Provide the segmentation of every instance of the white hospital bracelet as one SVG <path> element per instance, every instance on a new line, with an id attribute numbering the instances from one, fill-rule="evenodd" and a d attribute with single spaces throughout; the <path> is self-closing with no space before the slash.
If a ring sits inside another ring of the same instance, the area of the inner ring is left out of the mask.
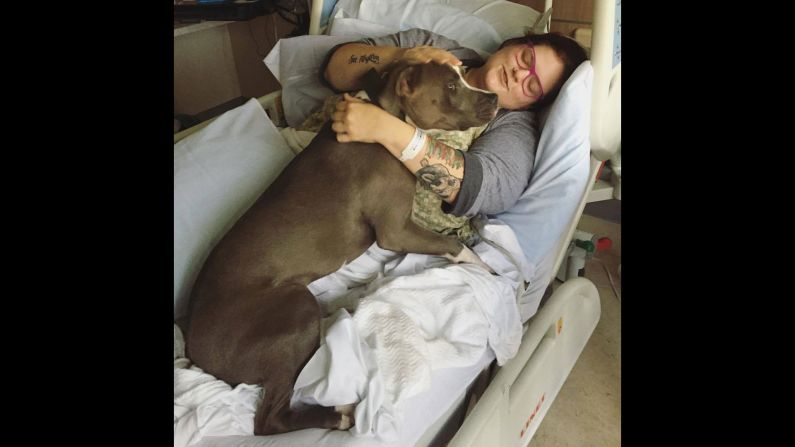
<path id="1" fill-rule="evenodd" d="M 419 129 L 420 128 L 416 128 L 412 139 L 404 149 L 401 154 L 399 158 L 400 161 L 405 161 L 413 159 L 421 150 L 424 146 L 425 140 L 425 132 Z"/>

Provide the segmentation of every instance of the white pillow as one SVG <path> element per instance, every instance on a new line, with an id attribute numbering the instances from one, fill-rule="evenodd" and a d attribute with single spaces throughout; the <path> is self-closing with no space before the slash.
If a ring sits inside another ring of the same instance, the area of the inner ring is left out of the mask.
<path id="1" fill-rule="evenodd" d="M 484 5 L 473 12 L 473 15 L 489 23 L 499 35 L 501 41 L 512 38 L 524 36 L 529 32 L 535 34 L 539 34 L 547 32 L 546 25 L 551 14 L 551 9 L 543 14 L 529 7 L 504 0 L 496 0 Z"/>
<path id="2" fill-rule="evenodd" d="M 531 286 L 519 304 L 523 322 L 526 314 L 535 312 L 535 308 L 523 308 L 523 305 L 538 305 L 536 298 L 542 294 L 549 283 L 552 267 L 560 238 L 574 216 L 587 185 L 590 165 L 590 118 L 593 71 L 590 61 L 584 61 L 574 72 L 564 85 L 555 101 L 541 117 L 543 123 L 532 176 L 528 186 L 518 201 L 511 209 L 496 216 L 514 230 L 528 262 L 533 266 L 532 277 L 526 277 Z"/>
<path id="3" fill-rule="evenodd" d="M 307 35 L 290 38 L 280 39 L 263 61 L 282 86 L 282 99 L 286 121 L 291 128 L 300 125 L 309 114 L 322 103 L 325 98 L 334 94 L 332 90 L 320 83 L 320 67 L 329 50 L 337 44 L 358 40 L 360 36 L 341 36 Z"/>
<path id="4" fill-rule="evenodd" d="M 252 99 L 245 104 L 225 113 L 205 128 L 175 144 L 174 153 L 174 314 L 175 320 L 185 316 L 190 291 L 203 263 L 211 250 L 220 239 L 245 212 L 278 175 L 293 157 L 293 153 L 256 99 Z"/>
<path id="5" fill-rule="evenodd" d="M 462 46 L 484 53 L 492 53 L 497 50 L 502 41 L 497 31 L 486 21 L 457 7 L 444 4 L 440 1 L 388 0 L 362 0 L 359 10 L 359 19 L 388 26 L 398 31 L 414 28 L 425 29 L 445 36 L 456 41 Z"/>
<path id="6" fill-rule="evenodd" d="M 325 15 L 321 23 L 330 25 L 327 34 L 334 35 L 350 34 L 374 37 L 412 28 L 421 28 L 438 33 L 457 41 L 463 46 L 475 50 L 485 57 L 494 52 L 503 40 L 525 35 L 528 30 L 536 34 L 546 32 L 546 24 L 550 11 L 545 15 L 527 6 L 504 0 L 339 0 L 327 18 Z M 325 0 L 324 5 L 324 13 L 330 0 Z"/>

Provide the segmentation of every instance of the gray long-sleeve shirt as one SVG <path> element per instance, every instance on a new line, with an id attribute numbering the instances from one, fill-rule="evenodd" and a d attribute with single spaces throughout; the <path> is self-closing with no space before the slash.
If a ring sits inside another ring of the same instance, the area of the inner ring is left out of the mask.
<path id="1" fill-rule="evenodd" d="M 509 209 L 518 199 L 527 186 L 531 176 L 539 135 L 535 113 L 531 111 L 512 111 L 501 108 L 496 117 L 464 154 L 464 175 L 459 193 L 454 204 L 443 203 L 443 211 L 458 216 L 473 216 L 478 213 L 495 214 Z M 411 29 L 390 35 L 374 38 L 366 38 L 357 42 L 378 46 L 397 46 L 406 48 L 425 45 L 446 49 L 464 62 L 471 61 L 478 66 L 484 62 L 475 51 L 460 46 L 456 41 L 423 29 Z M 330 52 L 320 71 L 324 72 L 330 56 L 338 47 L 334 47 Z"/>

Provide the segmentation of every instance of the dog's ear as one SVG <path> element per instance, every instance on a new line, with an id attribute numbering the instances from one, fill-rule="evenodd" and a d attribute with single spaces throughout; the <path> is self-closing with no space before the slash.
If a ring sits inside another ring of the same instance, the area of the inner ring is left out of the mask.
<path id="1" fill-rule="evenodd" d="M 395 87 L 395 94 L 399 97 L 410 97 L 414 92 L 414 86 L 415 84 L 414 79 L 418 73 L 417 67 L 413 65 L 409 65 L 400 72 Z"/>

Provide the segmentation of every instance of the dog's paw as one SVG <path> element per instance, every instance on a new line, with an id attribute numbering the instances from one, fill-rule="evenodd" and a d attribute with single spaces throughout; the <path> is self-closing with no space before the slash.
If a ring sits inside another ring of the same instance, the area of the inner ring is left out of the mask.
<path id="1" fill-rule="evenodd" d="M 355 407 L 354 403 L 349 405 L 337 406 L 335 407 L 335 411 L 341 415 L 341 419 L 339 424 L 337 428 L 340 430 L 347 430 L 355 425 L 354 413 Z"/>

